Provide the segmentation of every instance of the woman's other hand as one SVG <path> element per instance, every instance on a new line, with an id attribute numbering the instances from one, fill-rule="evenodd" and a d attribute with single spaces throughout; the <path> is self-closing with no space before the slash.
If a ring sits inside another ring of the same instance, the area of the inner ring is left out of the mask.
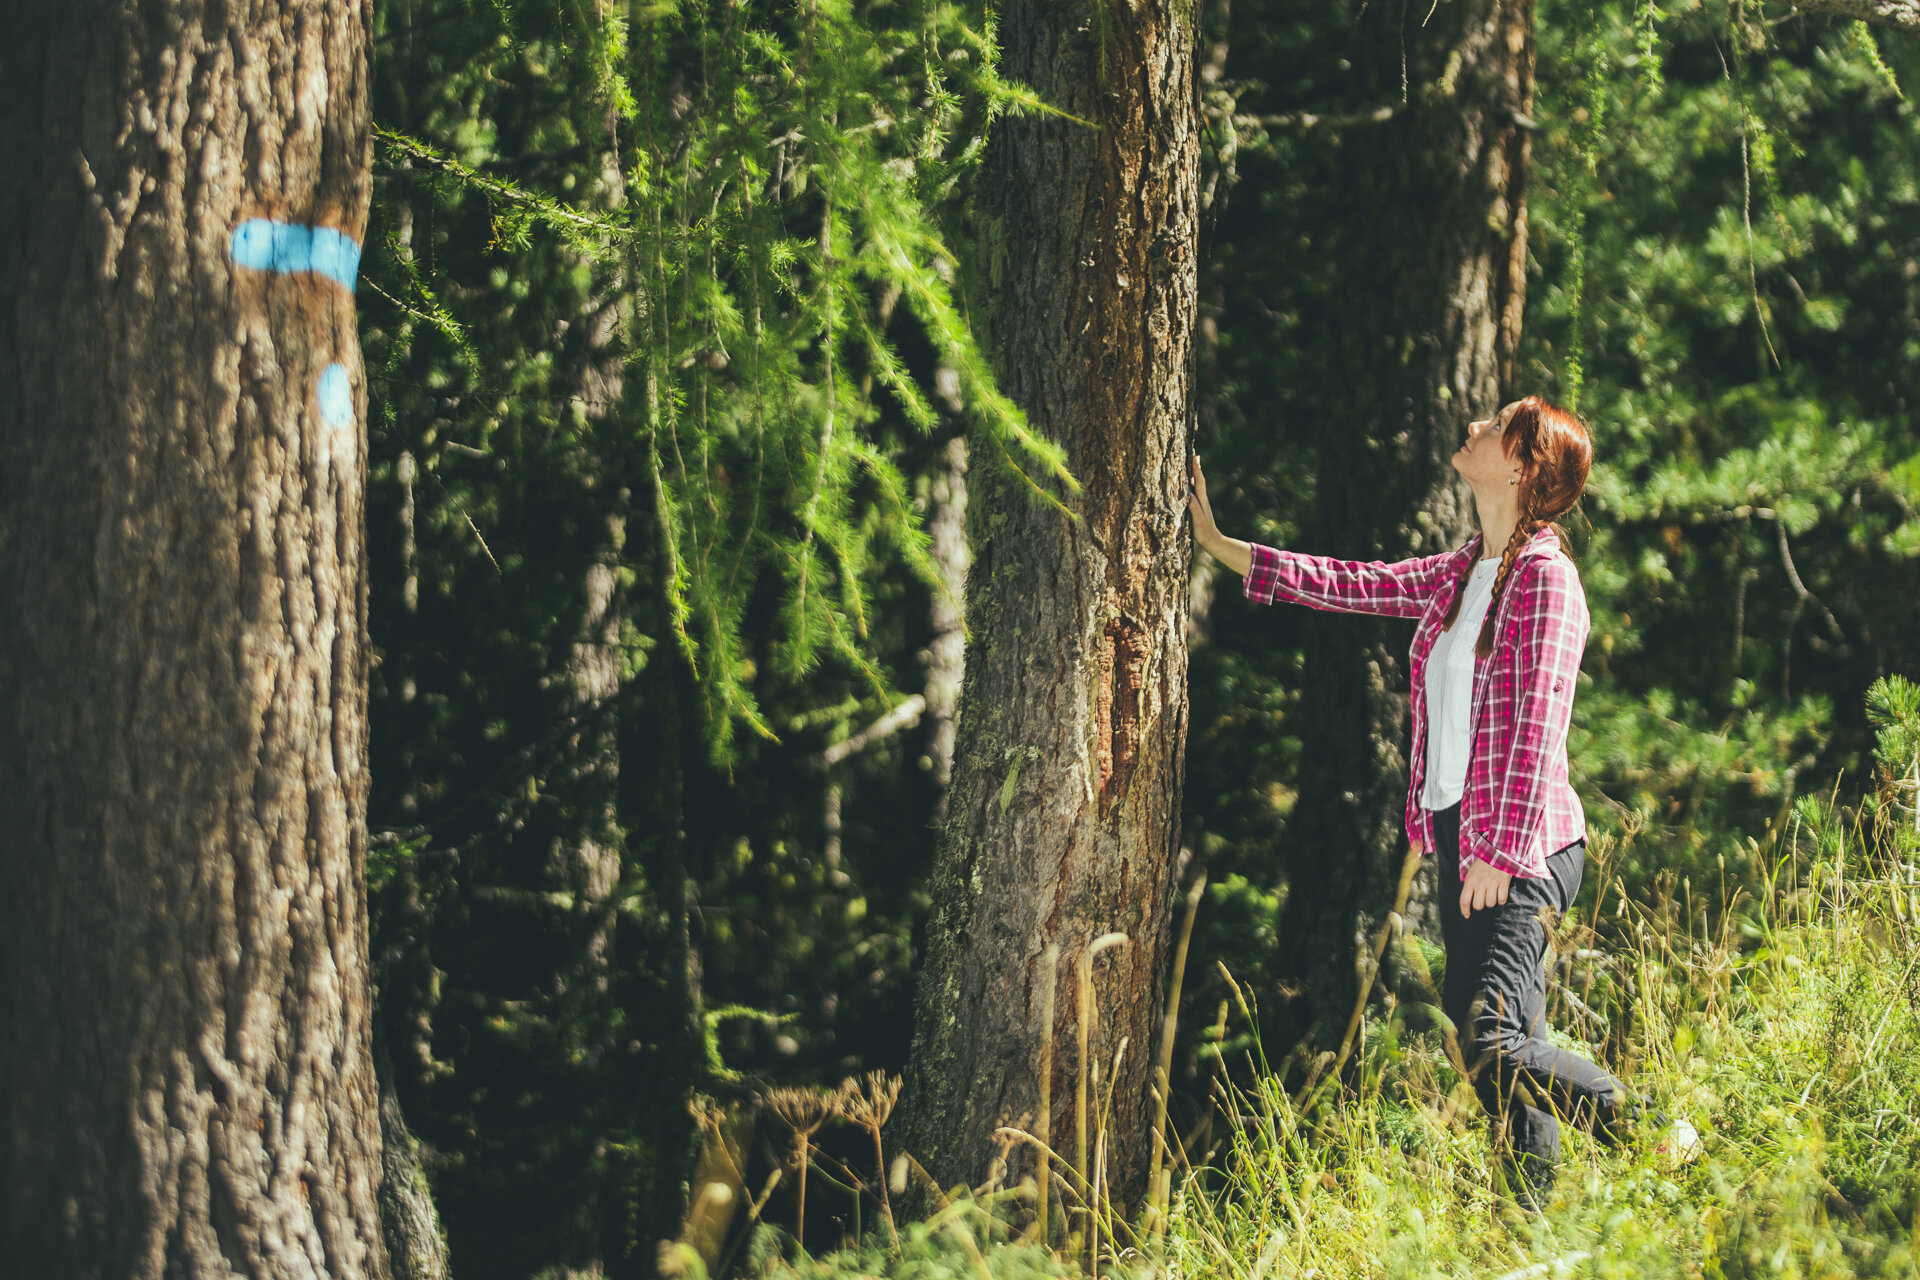
<path id="1" fill-rule="evenodd" d="M 1507 902 L 1511 876 L 1478 858 L 1468 858 L 1469 866 L 1460 894 L 1460 910 L 1463 918 L 1469 918 L 1472 909 L 1484 909 Z"/>

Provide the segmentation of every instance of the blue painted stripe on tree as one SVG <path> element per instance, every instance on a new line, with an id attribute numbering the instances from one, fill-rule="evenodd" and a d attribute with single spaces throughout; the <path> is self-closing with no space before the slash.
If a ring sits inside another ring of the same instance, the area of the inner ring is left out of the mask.
<path id="1" fill-rule="evenodd" d="M 282 273 L 315 273 L 332 280 L 352 292 L 362 251 L 360 243 L 335 228 L 293 224 L 255 217 L 241 224 L 231 235 L 230 254 L 239 266 Z"/>

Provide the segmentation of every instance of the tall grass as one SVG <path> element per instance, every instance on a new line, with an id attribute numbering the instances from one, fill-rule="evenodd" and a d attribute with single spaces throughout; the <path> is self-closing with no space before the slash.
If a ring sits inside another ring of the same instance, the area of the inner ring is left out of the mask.
<path id="1" fill-rule="evenodd" d="M 1777 846 L 1739 848 L 1709 893 L 1680 882 L 1651 902 L 1628 902 L 1609 875 L 1627 851 L 1596 845 L 1588 863 L 1601 880 L 1594 909 L 1563 922 L 1553 940 L 1549 1015 L 1557 1038 L 1600 1061 L 1700 1130 L 1705 1154 L 1684 1166 L 1657 1149 L 1655 1138 L 1612 1150 L 1568 1126 L 1557 1188 L 1542 1214 L 1522 1213 L 1494 1187 L 1487 1122 L 1469 1086 L 1450 1063 L 1430 994 L 1416 978 L 1372 1010 L 1336 1083 L 1294 1096 L 1262 1063 L 1213 1081 L 1210 1147 L 1171 1134 L 1172 1202 L 1148 1230 L 1105 1230 L 1092 1258 L 1080 1239 L 1059 1253 L 1019 1239 L 1000 1211 L 1021 1188 L 953 1202 L 894 1236 L 870 1235 L 827 1257 L 786 1262 L 770 1243 L 750 1270 L 787 1269 L 810 1280 L 858 1276 L 1053 1277 L 1092 1267 L 1100 1274 L 1261 1280 L 1283 1277 L 1595 1277 L 1908 1276 L 1920 1274 L 1920 771 L 1920 693 L 1898 681 L 1875 688 L 1883 745 L 1878 787 L 1855 804 L 1803 799 Z M 1404 939 L 1406 970 L 1420 974 L 1429 958 Z"/>

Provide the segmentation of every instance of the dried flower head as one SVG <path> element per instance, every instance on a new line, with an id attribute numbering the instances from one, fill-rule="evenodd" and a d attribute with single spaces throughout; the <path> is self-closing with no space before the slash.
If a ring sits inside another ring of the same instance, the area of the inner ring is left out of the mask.
<path id="1" fill-rule="evenodd" d="M 766 1097 L 766 1106 L 800 1137 L 808 1137 L 841 1111 L 845 1094 L 838 1090 L 830 1093 L 804 1088 L 783 1088 L 770 1092 Z"/>
<path id="2" fill-rule="evenodd" d="M 843 1113 L 856 1124 L 869 1129 L 877 1130 L 886 1124 L 897 1101 L 902 1085 L 901 1077 L 889 1077 L 884 1072 L 873 1071 L 860 1082 L 850 1078 L 842 1085 Z"/>

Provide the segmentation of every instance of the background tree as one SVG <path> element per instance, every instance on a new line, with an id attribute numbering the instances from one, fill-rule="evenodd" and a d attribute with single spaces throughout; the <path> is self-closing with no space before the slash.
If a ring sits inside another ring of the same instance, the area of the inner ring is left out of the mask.
<path id="1" fill-rule="evenodd" d="M 0 962 L 7 1000 L 0 1070 L 4 1123 L 0 1250 L 21 1274 L 82 1277 L 259 1276 L 385 1277 L 376 1189 L 381 1151 L 367 999 L 364 390 L 352 292 L 369 199 L 367 12 L 347 3 L 141 7 L 94 2 L 21 6 L 3 55 L 9 125 L 0 144 L 4 377 L 0 474 L 0 653 L 5 840 Z"/>
<path id="2" fill-rule="evenodd" d="M 951 801 L 936 864 L 909 1075 L 907 1145 L 943 1184 L 984 1179 L 1001 1125 L 1022 1125 L 1088 1165 L 1095 1138 L 1075 1122 L 1077 1079 L 1113 1105 L 1106 1150 L 1108 1178 L 1127 1195 L 1138 1193 L 1147 1167 L 1147 1078 L 1160 1017 L 1185 736 L 1186 500 L 1198 165 L 1191 17 L 1182 4 L 1129 8 L 1021 3 L 1001 10 L 1002 70 L 1063 113 L 1003 122 L 991 140 L 973 211 L 979 221 L 972 251 L 990 301 L 992 347 L 1002 386 L 1077 477 L 1070 509 L 1006 468 L 975 464 L 969 474 L 968 634 Z M 1098 939 L 1124 933 L 1129 944 L 1089 960 Z M 998 451 L 984 440 L 971 451 L 976 460 Z"/>
<path id="3" fill-rule="evenodd" d="M 1346 6 L 1311 23 L 1285 21 L 1255 5 L 1235 8 L 1226 46 L 1255 66 L 1281 50 L 1300 73 L 1236 83 L 1229 58 L 1215 81 L 1213 114 L 1238 143 L 1231 176 L 1244 179 L 1225 206 L 1210 269 L 1210 401 L 1248 426 L 1218 428 L 1222 499 L 1254 524 L 1247 537 L 1345 558 L 1394 560 L 1456 547 L 1474 530 L 1470 504 L 1448 461 L 1472 421 L 1511 395 L 1526 289 L 1527 197 L 1534 62 L 1532 0 L 1485 0 L 1426 7 Z M 1284 784 L 1291 801 L 1277 846 L 1286 905 L 1256 960 L 1268 985 L 1298 998 L 1271 1005 L 1266 1030 L 1284 1047 L 1315 1027 L 1321 1039 L 1338 1041 L 1354 998 L 1354 960 L 1363 926 L 1386 908 L 1402 855 L 1408 717 L 1405 624 L 1292 610 L 1262 610 L 1245 642 L 1288 651 L 1286 739 L 1300 743 Z M 1216 893 L 1232 892 L 1231 866 Z"/>

